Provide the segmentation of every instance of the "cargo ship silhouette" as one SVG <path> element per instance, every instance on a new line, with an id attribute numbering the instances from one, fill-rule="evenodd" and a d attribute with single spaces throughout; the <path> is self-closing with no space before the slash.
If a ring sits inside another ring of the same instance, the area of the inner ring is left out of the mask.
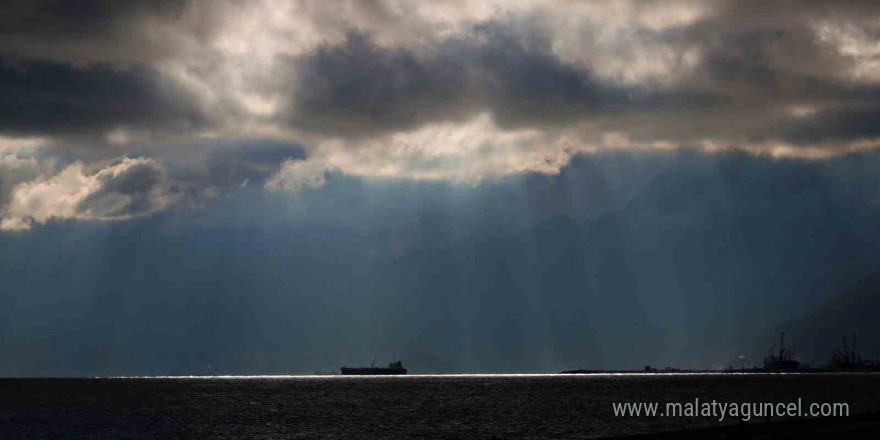
<path id="1" fill-rule="evenodd" d="M 375 367 L 373 362 L 370 367 L 350 367 L 344 366 L 340 368 L 342 375 L 407 375 L 407 369 L 403 367 L 401 361 L 397 361 L 389 363 L 387 368 L 383 367 Z"/>

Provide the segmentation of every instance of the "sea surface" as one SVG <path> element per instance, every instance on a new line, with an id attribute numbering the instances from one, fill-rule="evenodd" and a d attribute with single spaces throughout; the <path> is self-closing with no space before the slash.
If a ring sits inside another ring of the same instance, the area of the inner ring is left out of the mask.
<path id="1" fill-rule="evenodd" d="M 687 402 L 691 401 L 756 402 L 847 402 L 853 414 L 880 411 L 880 374 L 808 374 L 556 375 L 493 375 L 358 377 L 326 376 L 300 377 L 280 376 L 242 377 L 29 379 L 0 379 L 0 435 L 3 439 L 32 438 L 136 438 L 165 438 L 342 439 L 363 438 L 578 439 L 718 426 L 717 419 L 702 417 L 615 417 L 612 402 Z M 740 423 L 729 419 L 723 423 Z"/>

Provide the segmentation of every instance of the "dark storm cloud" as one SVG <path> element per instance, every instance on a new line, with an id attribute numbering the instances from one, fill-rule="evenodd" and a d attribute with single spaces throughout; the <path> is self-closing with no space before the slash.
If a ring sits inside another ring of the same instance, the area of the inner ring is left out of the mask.
<path id="1" fill-rule="evenodd" d="M 478 112 L 491 111 L 500 125 L 509 127 L 553 125 L 563 125 L 588 116 L 612 116 L 616 113 L 635 110 L 702 107 L 717 104 L 717 98 L 706 92 L 687 91 L 671 94 L 636 86 L 626 87 L 602 83 L 591 72 L 568 65 L 551 53 L 549 42 L 545 36 L 535 33 L 516 35 L 504 23 L 488 22 L 470 28 L 466 36 L 453 38 L 436 46 L 419 51 L 381 48 L 373 43 L 368 35 L 351 33 L 343 44 L 322 47 L 308 56 L 289 60 L 296 83 L 288 117 L 293 126 L 330 134 L 365 135 L 411 129 L 426 123 L 468 119 Z"/>
<path id="2" fill-rule="evenodd" d="M 712 78 L 723 81 L 732 81 L 745 83 L 765 91 L 776 92 L 785 81 L 790 79 L 784 74 L 795 75 L 799 72 L 787 72 L 774 69 L 771 48 L 776 45 L 792 46 L 796 48 L 812 43 L 812 38 L 806 35 L 809 31 L 802 31 L 793 36 L 790 32 L 783 29 L 762 29 L 746 34 L 721 35 L 717 37 L 720 41 L 710 45 L 705 61 L 705 67 Z"/>
<path id="3" fill-rule="evenodd" d="M 824 141 L 848 141 L 877 136 L 872 117 L 880 110 L 877 105 L 879 88 L 869 82 L 853 81 L 851 71 L 867 62 L 866 55 L 842 50 L 838 38 L 847 31 L 868 39 L 861 44 L 869 45 L 877 43 L 876 23 L 871 22 L 880 16 L 880 3 L 858 1 L 826 2 L 800 1 L 779 1 L 775 2 L 723 2 L 707 18 L 687 27 L 668 32 L 662 36 L 675 44 L 687 44 L 703 47 L 703 60 L 693 76 L 693 83 L 709 88 L 735 105 L 733 112 L 719 111 L 714 117 L 700 121 L 708 126 L 705 131 L 723 134 L 725 125 L 737 126 L 743 138 L 752 141 L 780 139 L 801 145 Z M 814 106 L 818 114 L 808 118 L 780 116 L 787 107 Z M 752 123 L 738 126 L 737 112 L 761 116 Z"/>
<path id="4" fill-rule="evenodd" d="M 297 82 L 291 118 L 292 123 L 312 130 L 358 134 L 412 127 L 432 120 L 453 119 L 465 119 L 476 110 L 468 102 L 470 86 L 470 66 L 460 58 L 443 56 L 433 60 L 420 60 L 415 54 L 402 50 L 387 50 L 376 47 L 365 35 L 351 34 L 343 45 L 326 47 L 303 59 L 291 59 L 291 66 Z"/>
<path id="5" fill-rule="evenodd" d="M 164 82 L 152 68 L 142 65 L 123 67 L 112 67 L 104 65 L 94 65 L 87 67 L 75 67 L 69 64 L 13 58 L 0 58 L 0 133 L 7 135 L 73 135 L 102 134 L 117 127 L 144 130 L 160 127 L 172 131 L 187 131 L 203 127 L 208 121 L 194 103 L 190 94 L 184 90 Z"/>
<path id="6" fill-rule="evenodd" d="M 208 123 L 205 113 L 192 92 L 158 71 L 157 63 L 182 56 L 180 40 L 203 41 L 219 29 L 217 9 L 208 4 L 196 14 L 192 13 L 194 2 L 184 0 L 136 1 L 87 0 L 83 1 L 41 0 L 35 1 L 5 0 L 0 3 L 0 136 L 50 136 L 64 141 L 79 140 L 94 145 L 103 144 L 105 132 L 118 128 L 131 131 L 188 134 L 204 128 Z"/>
<path id="7" fill-rule="evenodd" d="M 669 140 L 686 144 L 705 139 L 731 144 L 780 138 L 805 142 L 825 135 L 794 136 L 788 133 L 792 122 L 780 115 L 788 106 L 813 106 L 832 115 L 859 102 L 859 108 L 870 113 L 878 94 L 860 95 L 865 84 L 853 84 L 847 73 L 867 62 L 865 56 L 840 50 L 850 31 L 869 46 L 879 38 L 871 19 L 880 13 L 876 2 L 841 1 L 706 2 L 698 19 L 658 30 L 635 20 L 607 24 L 584 19 L 583 24 L 559 26 L 569 7 L 577 14 L 578 7 L 562 2 L 461 22 L 439 35 L 427 12 L 414 5 L 403 9 L 387 2 L 356 2 L 339 12 L 300 2 L 294 18 L 315 25 L 310 30 L 282 17 L 257 36 L 249 26 L 238 27 L 237 18 L 262 9 L 254 3 L 182 1 L 97 1 L 15 1 L 0 3 L 0 53 L 5 61 L 0 70 L 0 90 L 4 95 L 0 134 L 57 136 L 102 132 L 117 126 L 186 134 L 248 120 L 329 135 L 376 137 L 439 122 L 462 122 L 488 111 L 501 129 L 533 128 L 551 130 L 592 122 L 596 137 L 610 131 L 628 132 L 639 141 Z M 279 71 L 246 72 L 247 59 L 237 45 L 266 37 L 265 53 L 253 54 Z M 265 102 L 282 106 L 276 115 L 252 114 L 240 119 L 257 94 Z M 634 2 L 633 9 L 665 14 L 661 4 Z M 318 48 L 297 56 L 286 55 L 300 44 L 318 44 Z M 407 13 L 425 22 L 425 30 L 406 25 Z M 681 68 L 683 53 L 699 54 L 689 69 Z M 275 40 L 286 25 L 297 38 Z M 184 88 L 199 92 L 202 108 Z M 653 50 L 679 60 L 654 57 Z M 170 69 L 158 75 L 157 62 Z M 819 31 L 827 20 L 830 31 Z"/>
<path id="8" fill-rule="evenodd" d="M 143 62 L 173 53 L 175 47 L 162 44 L 162 39 L 150 38 L 144 33 L 146 23 L 152 20 L 173 20 L 185 11 L 191 2 L 184 0 L 138 0 L 130 1 L 96 0 L 73 1 L 55 0 L 5 0 L 0 3 L 0 53 L 34 59 L 43 59 L 80 64 L 96 61 L 116 61 Z"/>
<path id="9" fill-rule="evenodd" d="M 844 141 L 880 137 L 880 105 L 861 109 L 833 109 L 802 118 L 792 122 L 782 131 L 784 139 L 797 143 L 810 143 Z"/>
<path id="10" fill-rule="evenodd" d="M 123 22 L 145 16 L 155 15 L 173 15 L 181 12 L 187 1 L 171 0 L 162 1 L 148 0 L 135 0 L 129 1 L 101 0 L 70 1 L 58 0 L 4 0 L 0 5 L 0 9 L 4 13 L 0 17 L 0 35 L 11 39 L 17 36 L 26 36 L 34 38 L 65 38 L 102 35 L 118 26 Z"/>
<path id="11" fill-rule="evenodd" d="M 836 100 L 850 100 L 867 99 L 865 86 L 843 79 L 841 70 L 852 66 L 852 60 L 840 55 L 835 47 L 821 40 L 814 30 L 806 27 L 801 23 L 796 27 L 775 26 L 737 29 L 723 31 L 714 27 L 716 21 L 708 21 L 694 26 L 670 38 L 680 44 L 700 44 L 704 49 L 703 60 L 697 75 L 705 74 L 717 91 L 738 100 L 752 100 L 780 104 L 790 102 L 811 103 L 832 103 Z"/>
<path id="12" fill-rule="evenodd" d="M 283 116 L 291 126 L 317 132 L 351 137 L 378 135 L 413 129 L 434 122 L 466 120 L 481 112 L 491 112 L 501 128 L 541 127 L 552 128 L 593 121 L 611 131 L 633 132 L 639 140 L 671 139 L 685 143 L 708 138 L 733 144 L 778 139 L 807 143 L 824 137 L 813 127 L 810 135 L 792 135 L 790 125 L 807 123 L 789 118 L 785 112 L 794 107 L 812 106 L 833 115 L 854 104 L 872 113 L 878 91 L 847 76 L 866 59 L 842 52 L 834 34 L 858 29 L 867 38 L 877 40 L 867 17 L 878 16 L 880 8 L 870 2 L 779 2 L 748 3 L 754 8 L 735 2 L 712 3 L 713 9 L 695 22 L 662 30 L 634 29 L 631 41 L 622 45 L 620 51 L 639 50 L 626 44 L 659 43 L 659 50 L 695 49 L 700 55 L 697 64 L 668 86 L 658 87 L 650 81 L 627 83 L 613 81 L 596 74 L 602 63 L 616 60 L 595 58 L 593 64 L 577 65 L 563 61 L 554 49 L 552 22 L 537 17 L 499 18 L 469 26 L 462 33 L 431 43 L 404 48 L 387 48 L 374 43 L 368 31 L 353 33 L 341 44 L 325 45 L 305 56 L 288 59 L 293 91 Z M 826 138 L 855 139 L 872 131 L 854 117 L 837 117 Z M 581 31 L 585 52 L 603 36 L 586 26 Z M 819 25 L 823 19 L 832 20 L 831 36 L 819 34 Z M 847 20 L 851 28 L 841 30 L 839 20 Z M 850 137 L 840 136 L 851 128 Z"/>
<path id="13" fill-rule="evenodd" d="M 614 85 L 600 80 L 588 69 L 579 69 L 563 62 L 552 51 L 549 41 L 542 35 L 527 35 L 525 40 L 512 35 L 499 23 L 487 23 L 473 29 L 471 39 L 460 42 L 483 72 L 479 87 L 487 90 L 488 107 L 502 126 L 563 125 L 591 116 L 615 116 L 623 112 L 683 110 L 711 106 L 721 103 L 710 93 L 683 90 L 672 94 L 637 85 L 631 86 Z M 486 39 L 485 44 L 473 44 L 475 39 Z"/>

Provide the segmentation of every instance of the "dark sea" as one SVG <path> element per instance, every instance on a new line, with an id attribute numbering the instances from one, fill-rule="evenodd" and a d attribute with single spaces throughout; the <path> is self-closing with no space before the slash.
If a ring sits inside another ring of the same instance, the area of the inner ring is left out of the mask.
<path id="1" fill-rule="evenodd" d="M 703 417 L 615 417 L 612 402 L 687 402 L 691 401 L 764 402 L 845 402 L 853 414 L 880 411 L 880 374 L 810 374 L 576 375 L 502 375 L 359 377 L 344 376 L 280 377 L 18 379 L 0 379 L 0 439 L 234 438 L 265 439 L 390 439 L 394 438 L 543 439 L 595 438 L 713 426 L 740 422 Z"/>

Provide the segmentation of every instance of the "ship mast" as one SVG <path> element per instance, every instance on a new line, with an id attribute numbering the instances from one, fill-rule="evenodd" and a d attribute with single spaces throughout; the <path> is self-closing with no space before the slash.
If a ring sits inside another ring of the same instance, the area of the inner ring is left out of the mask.
<path id="1" fill-rule="evenodd" d="M 784 350 L 784 332 L 781 332 L 780 339 L 780 344 L 779 361 L 781 362 L 783 358 Z"/>

